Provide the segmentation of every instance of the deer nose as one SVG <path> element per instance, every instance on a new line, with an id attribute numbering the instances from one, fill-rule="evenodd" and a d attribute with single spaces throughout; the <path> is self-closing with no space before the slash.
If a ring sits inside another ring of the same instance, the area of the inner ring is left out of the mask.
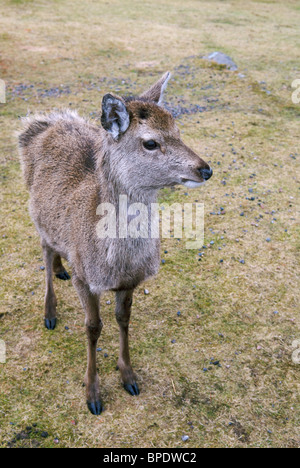
<path id="1" fill-rule="evenodd" d="M 208 168 L 202 169 L 204 168 L 200 168 L 199 171 L 201 175 L 204 180 L 205 181 L 209 180 L 213 174 L 213 170 L 210 168 L 206 169 Z"/>

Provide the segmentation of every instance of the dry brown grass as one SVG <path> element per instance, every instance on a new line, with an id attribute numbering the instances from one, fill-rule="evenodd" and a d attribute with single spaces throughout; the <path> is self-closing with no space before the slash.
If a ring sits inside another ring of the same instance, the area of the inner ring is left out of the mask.
<path id="1" fill-rule="evenodd" d="M 13 446 L 72 447 L 279 447 L 297 447 L 299 443 L 299 365 L 292 362 L 292 341 L 299 338 L 299 107 L 291 102 L 291 82 L 299 76 L 299 7 L 297 1 L 220 1 L 172 0 L 145 2 L 134 0 L 45 1 L 5 0 L 0 21 L 0 77 L 8 83 L 8 103 L 0 106 L 0 149 L 1 205 L 0 243 L 1 278 L 0 337 L 7 343 L 7 363 L 0 365 L 0 445 L 4 447 L 23 431 L 23 438 L 14 442 Z M 69 106 L 96 118 L 102 94 L 109 90 L 131 93 L 142 89 L 168 68 L 174 72 L 166 98 L 169 105 L 189 107 L 196 104 L 207 108 L 205 112 L 182 115 L 179 120 L 185 141 L 204 155 L 214 168 L 214 177 L 206 187 L 186 193 L 186 189 L 164 190 L 160 198 L 166 201 L 205 201 L 205 243 L 208 247 L 201 262 L 196 252 L 186 251 L 184 243 L 172 239 L 163 242 L 162 251 L 166 261 L 158 277 L 146 284 L 151 293 L 145 297 L 142 286 L 136 293 L 130 333 L 132 356 L 142 392 L 136 400 L 124 393 L 115 370 L 118 348 L 113 294 L 105 294 L 102 300 L 105 325 L 100 343 L 99 368 L 106 411 L 98 418 L 87 413 L 82 385 L 85 368 L 86 342 L 81 307 L 71 284 L 55 283 L 59 302 L 59 326 L 53 334 L 44 329 L 42 318 L 44 279 L 39 242 L 27 210 L 28 197 L 21 178 L 14 133 L 18 126 L 18 116 L 34 111 Z M 202 60 L 199 56 L 218 49 L 234 57 L 244 78 Z M 183 444 L 181 437 L 189 434 L 189 440 Z M 49 438 L 41 437 L 41 431 L 48 431 Z M 30 434 L 25 428 L 37 424 Z M 221 367 L 210 363 L 212 359 L 220 362 Z M 226 214 L 218 215 L 221 206 Z"/>

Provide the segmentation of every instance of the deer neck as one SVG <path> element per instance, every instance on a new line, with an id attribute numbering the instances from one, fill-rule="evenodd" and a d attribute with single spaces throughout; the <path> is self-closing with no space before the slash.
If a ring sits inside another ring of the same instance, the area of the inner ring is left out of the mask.
<path id="1" fill-rule="evenodd" d="M 104 155 L 101 161 L 100 167 L 98 169 L 98 173 L 100 180 L 101 193 L 100 196 L 101 202 L 110 203 L 114 205 L 118 211 L 120 197 L 127 197 L 128 204 L 139 203 L 143 203 L 150 208 L 152 203 L 157 203 L 158 189 L 146 189 L 134 186 L 134 184 L 130 187 L 124 185 L 118 176 L 118 172 L 114 170 L 114 168 L 109 158 Z"/>

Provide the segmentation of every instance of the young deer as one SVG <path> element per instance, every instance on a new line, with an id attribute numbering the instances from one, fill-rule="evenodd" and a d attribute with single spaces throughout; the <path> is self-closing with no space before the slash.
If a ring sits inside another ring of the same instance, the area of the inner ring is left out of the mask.
<path id="1" fill-rule="evenodd" d="M 144 203 L 148 207 L 157 200 L 158 189 L 182 183 L 188 187 L 197 187 L 210 178 L 213 170 L 204 161 L 181 141 L 179 131 L 172 116 L 161 106 L 163 93 L 170 76 L 167 72 L 161 79 L 139 97 L 122 98 L 108 93 L 103 97 L 101 128 L 79 117 L 76 112 L 64 111 L 25 119 L 23 133 L 18 137 L 24 176 L 30 195 L 30 213 L 40 235 L 46 269 L 45 326 L 52 331 L 56 325 L 56 298 L 53 286 L 53 272 L 62 281 L 70 278 L 61 261 L 61 257 L 67 260 L 72 268 L 72 279 L 85 312 L 85 322 L 88 341 L 88 361 L 85 379 L 88 409 L 95 415 L 99 415 L 103 408 L 100 398 L 99 383 L 96 367 L 96 349 L 102 326 L 99 310 L 100 295 L 103 291 L 112 290 L 116 292 L 116 317 L 120 330 L 120 351 L 118 365 L 124 387 L 132 395 L 139 395 L 139 390 L 130 361 L 128 341 L 128 327 L 131 311 L 133 291 L 141 283 L 158 272 L 160 261 L 160 243 L 158 239 L 132 238 L 99 238 L 96 228 L 99 218 L 97 207 L 103 203 L 112 203 L 119 212 L 119 195 L 126 195 L 129 203 Z"/>

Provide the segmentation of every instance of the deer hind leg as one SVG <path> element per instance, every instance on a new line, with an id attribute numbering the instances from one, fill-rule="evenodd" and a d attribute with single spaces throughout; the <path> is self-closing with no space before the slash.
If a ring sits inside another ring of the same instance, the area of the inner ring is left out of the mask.
<path id="1" fill-rule="evenodd" d="M 89 287 L 74 275 L 73 276 L 73 284 L 77 291 L 85 312 L 85 319 L 86 331 L 88 342 L 88 358 L 87 369 L 85 377 L 86 395 L 87 405 L 91 413 L 95 415 L 100 415 L 103 409 L 103 407 L 100 399 L 99 380 L 96 363 L 97 343 L 100 336 L 103 325 L 100 316 L 100 306 L 99 308 L 100 295 L 91 294 Z"/>
<path id="2" fill-rule="evenodd" d="M 54 256 L 53 265 L 53 269 L 55 276 L 59 279 L 64 281 L 69 280 L 70 280 L 70 276 L 69 275 L 65 269 L 63 265 L 61 260 L 61 256 L 59 254 L 55 254 Z"/>
<path id="3" fill-rule="evenodd" d="M 118 365 L 125 390 L 134 396 L 140 394 L 139 389 L 135 379 L 135 376 L 131 365 L 129 349 L 129 342 L 128 331 L 132 302 L 133 290 L 128 291 L 120 291 L 116 293 L 116 319 L 119 325 L 120 335 L 120 351 Z"/>
<path id="4" fill-rule="evenodd" d="M 46 283 L 45 306 L 45 324 L 46 328 L 50 330 L 54 330 L 56 326 L 56 312 L 57 302 L 53 286 L 53 264 L 55 253 L 47 244 L 44 243 L 42 244 L 44 257 L 46 272 Z"/>

